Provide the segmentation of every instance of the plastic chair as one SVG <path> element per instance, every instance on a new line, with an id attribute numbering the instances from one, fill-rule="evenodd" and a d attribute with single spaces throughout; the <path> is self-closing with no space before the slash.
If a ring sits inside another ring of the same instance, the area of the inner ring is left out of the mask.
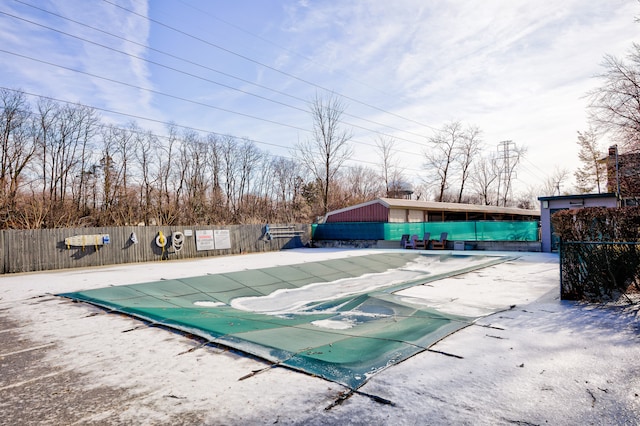
<path id="1" fill-rule="evenodd" d="M 431 241 L 431 245 L 433 249 L 441 249 L 441 250 L 446 248 L 447 238 L 448 234 L 447 232 L 443 232 L 442 234 L 441 232 L 440 240 L 433 240 Z"/>
<path id="2" fill-rule="evenodd" d="M 425 249 L 428 247 L 430 238 L 430 234 L 429 232 L 425 232 L 422 240 L 417 240 L 415 246 L 416 249 L 420 248 Z"/>

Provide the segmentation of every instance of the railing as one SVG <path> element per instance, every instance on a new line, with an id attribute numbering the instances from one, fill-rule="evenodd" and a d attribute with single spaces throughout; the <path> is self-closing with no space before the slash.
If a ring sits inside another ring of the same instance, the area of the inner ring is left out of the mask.
<path id="1" fill-rule="evenodd" d="M 304 231 L 296 228 L 296 226 L 290 225 L 265 225 L 265 236 L 267 239 L 278 238 L 292 238 L 300 236 L 304 234 Z"/>

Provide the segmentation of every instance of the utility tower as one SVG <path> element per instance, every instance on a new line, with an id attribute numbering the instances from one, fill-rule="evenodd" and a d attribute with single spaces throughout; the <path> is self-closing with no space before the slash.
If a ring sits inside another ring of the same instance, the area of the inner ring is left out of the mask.
<path id="1" fill-rule="evenodd" d="M 497 151 L 498 150 L 499 157 L 502 161 L 502 166 L 500 169 L 500 174 L 499 178 L 501 187 L 503 188 L 502 205 L 506 207 L 506 202 L 511 189 L 511 183 L 512 179 L 516 178 L 515 173 L 513 170 L 517 163 L 513 161 L 518 157 L 515 153 L 516 146 L 514 141 L 506 140 L 498 143 Z M 500 204 L 500 195 L 498 192 L 498 204 Z"/>

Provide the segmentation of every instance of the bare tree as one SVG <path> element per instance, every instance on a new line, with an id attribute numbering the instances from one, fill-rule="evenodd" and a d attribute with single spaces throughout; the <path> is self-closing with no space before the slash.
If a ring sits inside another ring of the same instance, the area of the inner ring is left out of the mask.
<path id="1" fill-rule="evenodd" d="M 159 143 L 157 137 L 150 132 L 143 133 L 138 132 L 134 141 L 135 145 L 135 156 L 139 170 L 139 198 L 138 202 L 143 222 L 148 226 L 151 222 L 152 217 L 158 217 L 158 212 L 154 208 L 153 198 L 152 198 L 154 187 L 157 183 L 158 172 L 154 169 L 156 166 L 154 160 Z"/>
<path id="2" fill-rule="evenodd" d="M 320 186 L 322 198 L 322 209 L 325 214 L 329 209 L 329 199 L 330 189 L 335 178 L 346 160 L 352 156 L 352 150 L 349 144 L 351 133 L 341 127 L 341 119 L 346 107 L 341 100 L 333 95 L 322 96 L 317 94 L 310 104 L 310 110 L 313 122 L 313 137 L 302 142 L 298 142 L 294 149 L 294 155 L 303 163 Z"/>
<path id="3" fill-rule="evenodd" d="M 475 162 L 473 170 L 472 185 L 479 204 L 488 205 L 498 204 L 497 195 L 497 186 L 499 179 L 500 172 L 496 157 L 495 155 L 490 155 L 488 156 L 482 156 Z"/>
<path id="4" fill-rule="evenodd" d="M 393 151 L 396 145 L 396 141 L 389 137 L 381 136 L 376 139 L 376 145 L 380 158 L 380 168 L 381 174 L 385 187 L 385 196 L 390 196 L 389 194 L 396 192 L 401 189 L 400 185 L 405 181 L 403 174 L 403 172 L 395 158 Z"/>
<path id="5" fill-rule="evenodd" d="M 80 105 L 60 105 L 48 100 L 41 99 L 38 103 L 37 148 L 37 156 L 38 164 L 33 166 L 39 170 L 38 174 L 42 189 L 42 200 L 48 211 L 46 225 L 51 227 L 71 225 L 78 212 L 75 206 L 67 205 L 68 199 L 78 197 L 82 191 L 73 188 L 74 182 L 77 176 L 82 174 L 84 165 L 88 162 L 87 155 L 91 151 L 87 149 L 93 137 L 98 121 L 95 111 L 88 107 Z"/>
<path id="6" fill-rule="evenodd" d="M 280 157 L 274 157 L 270 168 L 274 175 L 274 190 L 276 206 L 275 210 L 280 220 L 287 222 L 296 220 L 299 216 L 300 204 L 303 200 L 301 196 L 303 181 L 301 177 L 302 173 L 302 166 L 296 160 Z"/>
<path id="7" fill-rule="evenodd" d="M 602 86 L 587 93 L 590 99 L 589 107 L 589 115 L 591 123 L 599 130 L 610 133 L 620 146 L 635 151 L 640 150 L 640 44 L 634 43 L 625 60 L 617 58 L 611 55 L 606 55 L 602 64 L 605 70 L 599 77 L 603 82 Z"/>
<path id="8" fill-rule="evenodd" d="M 541 194 L 540 188 L 533 185 L 528 185 L 525 190 L 519 193 L 515 201 L 516 207 L 524 209 L 535 210 L 539 208 L 538 197 L 545 194 Z"/>
<path id="9" fill-rule="evenodd" d="M 226 208 L 227 212 L 236 212 L 238 208 L 234 195 L 236 186 L 236 160 L 238 156 L 237 153 L 236 139 L 230 136 L 225 136 L 221 142 L 220 146 L 223 171 L 222 174 L 224 181 L 224 189 Z"/>
<path id="10" fill-rule="evenodd" d="M 164 142 L 160 143 L 156 155 L 155 162 L 157 166 L 155 170 L 157 174 L 153 179 L 156 183 L 157 188 L 155 191 L 158 208 L 158 217 L 160 224 L 174 224 L 178 216 L 177 206 L 180 195 L 178 192 L 178 187 L 175 177 L 175 171 L 171 164 L 180 160 L 179 159 L 179 141 L 177 127 L 172 123 L 168 127 L 169 135 L 163 139 Z"/>
<path id="11" fill-rule="evenodd" d="M 247 203 L 247 195 L 253 192 L 252 186 L 255 175 L 256 169 L 262 160 L 262 153 L 251 140 L 244 139 L 238 149 L 238 166 L 236 170 L 236 186 L 234 195 L 238 208 L 235 213 L 240 215 L 245 214 L 247 208 L 251 203 Z M 251 197 L 253 202 L 258 201 L 253 197 Z M 241 215 L 236 218 L 241 220 Z"/>
<path id="12" fill-rule="evenodd" d="M 207 196 L 209 192 L 210 180 L 210 176 L 209 172 L 210 166 L 210 152 L 207 145 L 195 131 L 187 131 L 183 134 L 182 149 L 182 161 L 185 165 L 185 185 L 186 189 L 185 194 L 186 198 L 184 204 L 185 208 L 184 216 L 184 220 L 189 223 L 198 224 L 202 222 L 206 223 L 206 216 L 208 215 Z"/>
<path id="13" fill-rule="evenodd" d="M 602 160 L 604 156 L 600 149 L 595 130 L 590 129 L 584 132 L 578 131 L 578 138 L 577 142 L 580 148 L 578 156 L 583 165 L 574 172 L 577 184 L 577 191 L 581 193 L 588 193 L 596 189 L 598 193 L 601 193 L 601 186 L 604 182 L 606 170 L 606 165 Z"/>
<path id="14" fill-rule="evenodd" d="M 2 215 L 2 222 L 6 223 L 15 212 L 18 190 L 26 168 L 35 153 L 35 146 L 33 138 L 31 112 L 24 93 L 0 89 L 0 140 L 0 211 Z"/>
<path id="15" fill-rule="evenodd" d="M 460 172 L 460 186 L 457 201 L 460 204 L 463 200 L 463 193 L 468 179 L 471 173 L 471 165 L 480 153 L 482 141 L 480 128 L 473 126 L 471 126 L 464 132 L 461 143 L 457 147 L 458 152 L 456 156 Z"/>
<path id="16" fill-rule="evenodd" d="M 429 139 L 430 148 L 424 152 L 426 160 L 425 167 L 431 172 L 435 173 L 432 183 L 436 184 L 436 201 L 444 201 L 446 192 L 449 188 L 452 180 L 453 169 L 459 154 L 458 148 L 462 143 L 464 137 L 462 124 L 456 121 L 446 124 Z"/>
<path id="17" fill-rule="evenodd" d="M 276 215 L 275 208 L 277 204 L 275 192 L 277 185 L 276 171 L 274 168 L 274 159 L 265 152 L 260 151 L 259 164 L 256 165 L 253 174 L 253 182 L 251 190 L 252 196 L 246 197 L 247 204 L 245 209 L 252 223 L 259 224 L 257 223 L 273 222 Z"/>
<path id="18" fill-rule="evenodd" d="M 369 201 L 380 196 L 384 191 L 380 184 L 377 173 L 373 169 L 360 165 L 346 168 L 346 172 L 341 187 L 346 196 L 344 197 L 346 202 L 345 205 L 350 205 Z"/>
<path id="19" fill-rule="evenodd" d="M 207 134 L 206 141 L 209 151 L 209 155 L 210 175 L 212 180 L 212 184 L 210 197 L 211 201 L 211 222 L 216 223 L 223 223 L 227 215 L 226 203 L 221 181 L 224 161 L 223 160 L 222 152 L 223 142 L 222 138 L 215 134 Z"/>
<path id="20" fill-rule="evenodd" d="M 546 178 L 543 185 L 542 191 L 544 195 L 563 195 L 567 193 L 572 192 L 568 189 L 563 190 L 563 186 L 566 182 L 570 175 L 570 171 L 568 169 L 555 166 L 553 173 Z"/>
<path id="21" fill-rule="evenodd" d="M 110 223 L 115 223 L 119 225 L 130 224 L 136 221 L 136 195 L 131 186 L 134 181 L 133 172 L 136 168 L 132 166 L 136 156 L 136 136 L 139 131 L 135 123 L 130 123 L 125 127 L 108 126 L 104 129 L 102 139 L 102 154 L 100 158 L 100 163 L 103 175 L 103 210 Z"/>

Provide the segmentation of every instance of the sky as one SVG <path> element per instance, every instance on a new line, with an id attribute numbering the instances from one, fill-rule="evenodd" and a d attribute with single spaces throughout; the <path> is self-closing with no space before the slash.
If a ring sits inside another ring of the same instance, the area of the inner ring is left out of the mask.
<path id="1" fill-rule="evenodd" d="M 280 1 L 130 0 L 1 0 L 0 5 L 0 86 L 98 108 L 104 121 L 123 124 L 135 120 L 141 127 L 166 135 L 166 123 L 253 140 L 260 149 L 290 158 L 294 144 L 311 138 L 312 120 L 308 105 L 316 95 L 339 97 L 345 106 L 342 126 L 351 130 L 354 155 L 348 165 L 378 166 L 380 159 L 374 144 L 381 136 L 395 139 L 395 158 L 405 170 L 407 178 L 417 184 L 429 173 L 424 168 L 427 139 L 445 124 L 455 121 L 481 128 L 486 152 L 497 151 L 498 143 L 509 139 L 528 153 L 518 170 L 516 188 L 538 186 L 558 168 L 574 171 L 578 164 L 577 131 L 588 130 L 586 92 L 599 86 L 604 55 L 624 57 L 637 37 L 640 26 L 634 18 L 640 15 L 640 3 L 634 0 L 552 1 L 489 0 L 475 3 L 459 0 L 402 0 L 391 3 L 378 0 L 340 1 L 284 0 Z M 603 150 L 610 144 L 604 137 L 601 141 Z"/>

